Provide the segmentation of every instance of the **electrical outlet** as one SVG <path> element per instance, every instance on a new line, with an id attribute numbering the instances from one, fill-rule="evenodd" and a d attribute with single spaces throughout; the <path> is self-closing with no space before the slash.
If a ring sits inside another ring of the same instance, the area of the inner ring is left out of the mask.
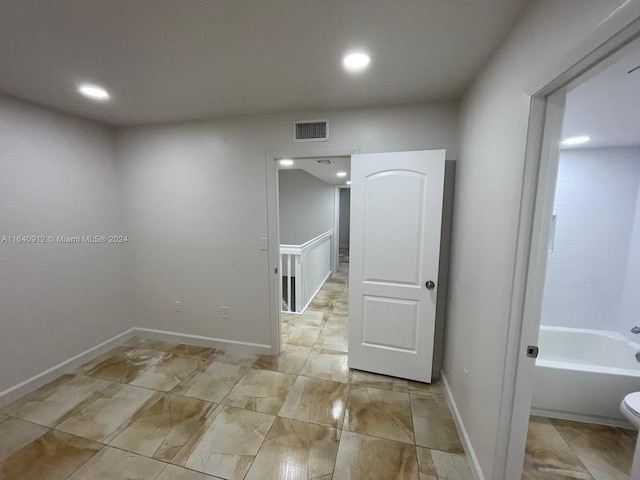
<path id="1" fill-rule="evenodd" d="M 220 306 L 221 314 L 221 318 L 224 319 L 229 319 L 230 317 L 229 307 L 227 306 L 222 306 L 221 308 Z"/>
<path id="2" fill-rule="evenodd" d="M 181 301 L 175 301 L 175 306 L 176 310 L 174 311 L 178 312 L 181 312 Z"/>

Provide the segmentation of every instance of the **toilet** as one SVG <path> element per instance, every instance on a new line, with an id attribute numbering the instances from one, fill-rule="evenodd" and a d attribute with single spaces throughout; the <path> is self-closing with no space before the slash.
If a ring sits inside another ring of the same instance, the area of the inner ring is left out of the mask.
<path id="1" fill-rule="evenodd" d="M 625 396 L 620 405 L 620 411 L 627 420 L 634 425 L 636 429 L 640 429 L 640 392 L 634 392 Z M 630 480 L 640 480 L 640 441 L 637 441 L 635 450 Z"/>

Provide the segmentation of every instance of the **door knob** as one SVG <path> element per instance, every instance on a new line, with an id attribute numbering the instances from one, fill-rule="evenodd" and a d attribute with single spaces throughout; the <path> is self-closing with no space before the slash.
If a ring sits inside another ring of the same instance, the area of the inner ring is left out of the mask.
<path id="1" fill-rule="evenodd" d="M 430 289 L 434 289 L 435 285 L 436 284 L 432 281 L 427 281 L 425 285 L 427 289 L 432 290 Z"/>

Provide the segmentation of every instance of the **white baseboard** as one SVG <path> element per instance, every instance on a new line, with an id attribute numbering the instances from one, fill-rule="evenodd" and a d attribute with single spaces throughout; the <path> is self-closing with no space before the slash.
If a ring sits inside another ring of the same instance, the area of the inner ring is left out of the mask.
<path id="1" fill-rule="evenodd" d="M 441 372 L 441 379 L 444 385 L 446 399 L 453 414 L 454 422 L 462 441 L 462 444 L 469 462 L 471 470 L 475 480 L 486 480 L 481 469 L 476 455 L 458 409 L 446 377 L 443 370 Z"/>
<path id="2" fill-rule="evenodd" d="M 110 339 L 56 365 L 12 387 L 0 392 L 0 406 L 3 406 L 29 393 L 63 375 L 72 371 L 87 362 L 105 353 L 109 350 L 118 346 L 134 336 L 134 327 L 124 332 L 115 336 Z"/>
<path id="3" fill-rule="evenodd" d="M 587 423 L 606 425 L 631 429 L 635 428 L 630 423 L 623 419 L 579 414 L 531 407 L 531 415 L 558 419 L 569 420 Z"/>
<path id="4" fill-rule="evenodd" d="M 0 407 L 8 404 L 48 383 L 105 353 L 109 350 L 118 346 L 135 336 L 146 338 L 169 341 L 213 348 L 231 348 L 248 352 L 269 355 L 273 355 L 273 351 L 270 345 L 236 341 L 158 330 L 134 327 L 112 338 L 54 366 L 12 387 L 0 392 Z"/>

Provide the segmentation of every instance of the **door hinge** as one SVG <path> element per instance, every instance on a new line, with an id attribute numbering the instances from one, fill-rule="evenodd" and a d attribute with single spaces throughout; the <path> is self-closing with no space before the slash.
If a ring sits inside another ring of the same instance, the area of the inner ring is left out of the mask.
<path id="1" fill-rule="evenodd" d="M 527 356 L 531 358 L 537 358 L 538 356 L 539 350 L 538 346 L 534 346 L 530 345 L 527 348 Z"/>

